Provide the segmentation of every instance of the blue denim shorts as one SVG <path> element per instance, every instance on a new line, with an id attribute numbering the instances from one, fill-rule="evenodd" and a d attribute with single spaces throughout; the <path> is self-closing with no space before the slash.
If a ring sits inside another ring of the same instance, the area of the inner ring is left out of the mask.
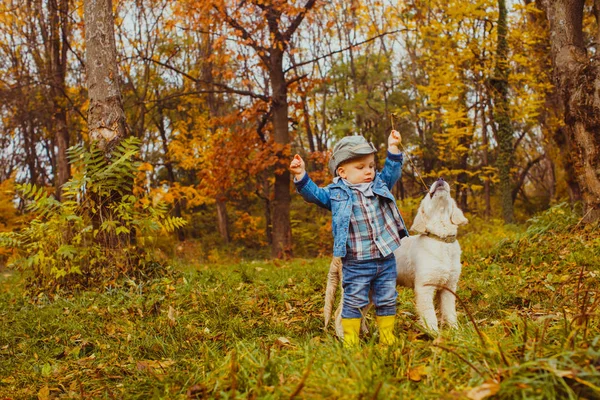
<path id="1" fill-rule="evenodd" d="M 385 258 L 370 260 L 358 260 L 343 258 L 343 280 L 342 284 L 344 291 L 342 318 L 361 318 L 363 308 L 369 304 L 369 292 L 372 291 L 372 299 L 378 316 L 386 316 L 395 315 L 396 311 L 396 300 L 397 296 L 396 285 L 397 272 L 395 258 L 393 253 Z"/>

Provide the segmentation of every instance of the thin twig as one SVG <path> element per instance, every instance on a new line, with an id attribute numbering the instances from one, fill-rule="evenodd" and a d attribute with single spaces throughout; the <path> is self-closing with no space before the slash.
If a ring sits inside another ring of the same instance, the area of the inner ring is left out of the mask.
<path id="1" fill-rule="evenodd" d="M 306 380 L 311 370 L 311 367 L 313 363 L 314 359 L 314 356 L 309 362 L 307 367 L 298 385 L 292 394 L 291 393 L 290 399 L 294 398 L 300 393 L 304 386 Z"/>
<path id="2" fill-rule="evenodd" d="M 505 356 L 504 352 L 503 352 L 499 342 L 498 341 L 497 345 L 501 358 L 504 363 L 507 367 L 510 367 L 510 365 L 508 361 Z"/>
<path id="3" fill-rule="evenodd" d="M 231 390 L 230 388 L 232 398 L 235 398 L 236 388 L 237 384 L 236 377 L 236 363 L 235 365 L 236 359 L 236 354 L 235 350 L 233 350 L 231 358 L 230 376 L 231 380 Z"/>
<path id="4" fill-rule="evenodd" d="M 403 145 L 400 142 L 400 147 L 401 147 L 404 154 L 411 165 L 416 176 L 417 176 L 427 192 L 429 192 L 429 188 L 425 183 L 411 159 Z"/>
<path id="5" fill-rule="evenodd" d="M 482 377 L 485 377 L 485 374 L 484 374 L 476 367 L 469 361 L 463 357 L 455 351 L 454 350 L 441 345 L 436 344 L 432 344 L 432 345 L 455 355 L 456 356 L 468 365 L 476 372 Z"/>
<path id="6" fill-rule="evenodd" d="M 525 316 L 523 315 L 524 332 L 523 333 L 523 343 L 521 348 L 520 357 L 519 356 L 521 363 L 524 359 L 526 349 L 526 345 L 528 338 L 527 322 Z"/>
<path id="7" fill-rule="evenodd" d="M 486 345 L 486 341 L 483 335 L 479 329 L 472 315 L 466 306 L 466 305 L 458 295 L 452 290 L 442 285 L 432 284 L 428 284 L 424 286 L 433 286 L 438 288 L 439 289 L 446 290 L 448 291 L 455 296 L 455 297 L 459 302 L 464 309 L 469 319 L 472 323 L 481 341 L 482 346 L 485 347 Z"/>
<path id="8" fill-rule="evenodd" d="M 383 381 L 380 381 L 377 385 L 372 397 L 370 398 L 373 400 L 377 400 L 379 393 L 383 384 Z"/>

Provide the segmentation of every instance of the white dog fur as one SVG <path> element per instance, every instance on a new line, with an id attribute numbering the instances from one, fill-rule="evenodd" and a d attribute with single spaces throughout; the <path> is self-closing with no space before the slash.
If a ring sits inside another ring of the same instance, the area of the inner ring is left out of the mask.
<path id="1" fill-rule="evenodd" d="M 432 186 L 421 202 L 411 229 L 419 234 L 402 239 L 400 247 L 394 252 L 396 260 L 398 276 L 396 284 L 414 289 L 416 308 L 422 324 L 436 333 L 439 328 L 433 299 L 438 296 L 442 323 L 455 327 L 457 322 L 454 294 L 456 290 L 461 271 L 461 249 L 456 237 L 458 226 L 469 223 L 450 195 L 450 185 L 442 179 L 438 179 Z M 338 283 L 342 280 L 342 263 L 340 258 L 333 258 L 329 271 L 325 302 L 325 328 L 328 324 Z M 338 337 L 342 338 L 341 316 L 342 300 L 335 314 L 335 326 Z M 364 320 L 362 330 L 366 330 Z M 449 288 L 451 292 L 442 288 Z"/>

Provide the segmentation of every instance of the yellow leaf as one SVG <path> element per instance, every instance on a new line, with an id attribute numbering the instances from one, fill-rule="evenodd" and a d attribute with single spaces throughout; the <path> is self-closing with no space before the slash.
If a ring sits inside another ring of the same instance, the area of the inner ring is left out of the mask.
<path id="1" fill-rule="evenodd" d="M 45 400 L 49 399 L 50 393 L 50 391 L 47 385 L 43 387 L 42 387 L 38 393 L 38 400 Z"/>
<path id="2" fill-rule="evenodd" d="M 140 165 L 138 169 L 140 171 L 153 171 L 154 167 L 149 163 L 146 162 L 141 164 Z"/>
<path id="3" fill-rule="evenodd" d="M 422 381 L 423 377 L 427 375 L 427 370 L 426 366 L 422 365 L 420 365 L 416 367 L 409 370 L 408 376 L 411 381 L 417 382 Z"/>

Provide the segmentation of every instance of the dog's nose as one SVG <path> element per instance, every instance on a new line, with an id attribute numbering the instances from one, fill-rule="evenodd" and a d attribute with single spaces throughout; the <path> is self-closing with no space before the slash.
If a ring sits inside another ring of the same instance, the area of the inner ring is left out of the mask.
<path id="1" fill-rule="evenodd" d="M 439 177 L 437 181 L 440 182 L 444 182 L 445 181 L 443 177 L 440 177 L 440 179 Z"/>

